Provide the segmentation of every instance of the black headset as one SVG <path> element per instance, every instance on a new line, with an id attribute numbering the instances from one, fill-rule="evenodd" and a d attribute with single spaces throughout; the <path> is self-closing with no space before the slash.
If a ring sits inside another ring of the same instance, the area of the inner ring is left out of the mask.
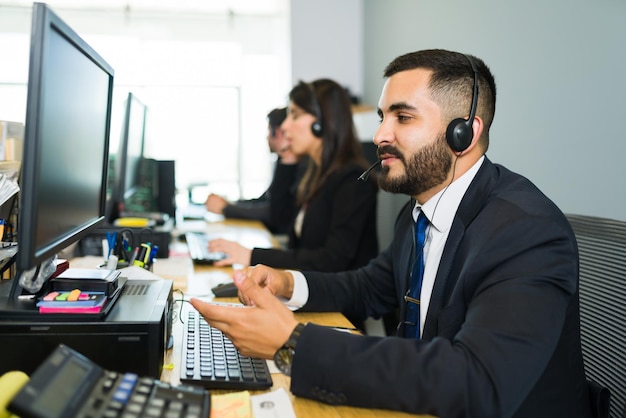
<path id="1" fill-rule="evenodd" d="M 472 100 L 469 117 L 466 121 L 464 118 L 457 118 L 451 121 L 448 126 L 446 132 L 446 139 L 451 149 L 456 152 L 464 152 L 470 145 L 474 135 L 472 125 L 476 114 L 477 108 L 478 95 L 479 93 L 478 72 L 474 63 L 470 56 L 465 55 L 469 62 L 472 68 L 474 79 Z"/>
<path id="2" fill-rule="evenodd" d="M 314 112 L 315 120 L 311 126 L 312 133 L 317 137 L 322 137 L 323 133 L 323 129 L 321 108 L 318 101 L 315 89 L 312 83 L 307 83 L 303 82 L 309 90 L 311 95 L 313 108 Z"/>

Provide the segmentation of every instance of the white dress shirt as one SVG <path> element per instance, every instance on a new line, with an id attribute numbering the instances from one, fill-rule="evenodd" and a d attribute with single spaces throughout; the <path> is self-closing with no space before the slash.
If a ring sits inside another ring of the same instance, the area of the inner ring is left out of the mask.
<path id="1" fill-rule="evenodd" d="M 434 196 L 422 205 L 416 203 L 412 214 L 415 222 L 421 210 L 424 212 L 430 222 L 426 232 L 426 238 L 424 250 L 424 270 L 422 286 L 420 296 L 420 335 L 421 335 L 426 317 L 437 271 L 448 235 L 458 207 L 464 195 L 484 160 L 484 155 L 465 173 L 459 178 Z M 308 300 L 309 291 L 305 276 L 301 272 L 289 270 L 294 279 L 294 288 L 292 298 L 283 302 L 292 309 L 297 309 L 303 306 Z"/>

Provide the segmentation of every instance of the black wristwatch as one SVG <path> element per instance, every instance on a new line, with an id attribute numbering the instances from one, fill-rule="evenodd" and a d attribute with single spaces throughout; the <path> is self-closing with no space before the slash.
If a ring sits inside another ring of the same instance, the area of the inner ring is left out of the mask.
<path id="1" fill-rule="evenodd" d="M 292 367 L 293 358 L 298 339 L 305 325 L 306 324 L 300 323 L 296 325 L 296 326 L 289 337 L 288 341 L 280 348 L 276 352 L 274 355 L 274 361 L 277 368 L 285 375 L 290 376 Z"/>

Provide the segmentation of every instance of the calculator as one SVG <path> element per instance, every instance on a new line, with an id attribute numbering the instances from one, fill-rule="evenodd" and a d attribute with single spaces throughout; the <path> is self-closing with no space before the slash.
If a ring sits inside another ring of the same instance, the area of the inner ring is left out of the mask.
<path id="1" fill-rule="evenodd" d="M 148 377 L 141 377 L 132 373 L 122 373 L 106 370 L 64 344 L 60 344 L 53 352 L 35 371 L 28 382 L 9 403 L 8 410 L 22 418 L 63 418 L 68 417 L 91 418 L 129 418 L 150 417 L 207 418 L 210 412 L 210 394 L 206 389 L 193 386 L 176 386 Z"/>

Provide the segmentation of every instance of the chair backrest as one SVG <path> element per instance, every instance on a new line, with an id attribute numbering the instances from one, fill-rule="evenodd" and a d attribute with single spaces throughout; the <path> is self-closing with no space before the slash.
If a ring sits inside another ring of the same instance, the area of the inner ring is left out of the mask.
<path id="1" fill-rule="evenodd" d="M 610 398 L 610 418 L 622 418 L 626 411 L 626 226 L 626 222 L 603 218 L 581 215 L 567 214 L 577 239 L 580 261 L 580 306 L 582 347 L 587 378 L 609 389 L 611 393 Z"/>
<path id="2" fill-rule="evenodd" d="M 379 251 L 385 250 L 393 240 L 395 222 L 400 211 L 404 205 L 408 202 L 409 198 L 405 195 L 399 194 L 395 194 L 381 190 L 379 190 L 377 197 L 377 215 L 376 224 L 379 247 Z"/>

